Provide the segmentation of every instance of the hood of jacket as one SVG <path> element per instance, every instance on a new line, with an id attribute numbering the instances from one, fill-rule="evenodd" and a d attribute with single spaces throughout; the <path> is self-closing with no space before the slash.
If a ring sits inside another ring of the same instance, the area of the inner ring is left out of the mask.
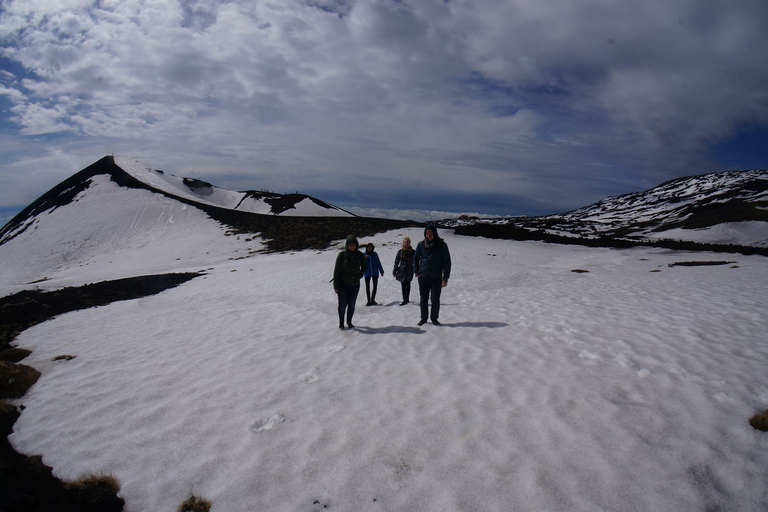
<path id="1" fill-rule="evenodd" d="M 348 250 L 348 247 L 350 243 L 354 243 L 359 250 L 359 244 L 357 238 L 353 235 L 348 235 L 346 239 L 345 250 Z"/>
<path id="2" fill-rule="evenodd" d="M 433 233 L 434 237 L 434 242 L 432 243 L 439 241 L 440 239 L 437 229 L 436 225 L 434 223 L 430 223 L 425 227 L 424 232 L 424 236 L 426 240 L 426 231 L 430 229 Z"/>

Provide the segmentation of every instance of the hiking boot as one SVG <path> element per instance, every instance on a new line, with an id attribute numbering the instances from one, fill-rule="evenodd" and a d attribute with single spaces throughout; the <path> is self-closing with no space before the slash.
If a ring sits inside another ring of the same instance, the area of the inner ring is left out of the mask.
<path id="1" fill-rule="evenodd" d="M 346 329 L 345 328 L 343 323 L 340 323 L 339 325 L 339 329 L 342 330 Z"/>
<path id="2" fill-rule="evenodd" d="M 355 327 L 351 322 L 347 322 L 349 323 L 347 324 L 350 329 Z"/>
<path id="3" fill-rule="evenodd" d="M 418 322 L 418 326 L 422 326 L 422 325 L 426 324 L 427 321 L 424 319 L 423 319 Z"/>
<path id="4" fill-rule="evenodd" d="M 401 306 L 408 304 L 408 301 L 404 301 L 399 304 Z"/>
<path id="5" fill-rule="evenodd" d="M 438 325 L 438 326 L 442 324 L 436 319 L 432 320 L 432 322 L 433 325 Z"/>

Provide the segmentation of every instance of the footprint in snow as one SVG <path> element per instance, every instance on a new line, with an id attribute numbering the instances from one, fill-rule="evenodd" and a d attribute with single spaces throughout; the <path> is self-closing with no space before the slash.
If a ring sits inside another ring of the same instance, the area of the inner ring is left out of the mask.
<path id="1" fill-rule="evenodd" d="M 314 368 L 314 369 L 304 376 L 303 381 L 308 384 L 311 383 L 315 382 L 319 380 L 319 368 Z"/>
<path id="2" fill-rule="evenodd" d="M 670 373 L 677 376 L 682 379 L 687 379 L 689 376 L 688 372 L 683 368 L 677 365 L 673 364 L 668 364 L 667 368 Z"/>
<path id="3" fill-rule="evenodd" d="M 286 421 L 285 417 L 280 414 L 276 414 L 268 418 L 257 420 L 251 427 L 252 431 L 257 433 L 274 429 L 278 425 L 283 423 Z"/>

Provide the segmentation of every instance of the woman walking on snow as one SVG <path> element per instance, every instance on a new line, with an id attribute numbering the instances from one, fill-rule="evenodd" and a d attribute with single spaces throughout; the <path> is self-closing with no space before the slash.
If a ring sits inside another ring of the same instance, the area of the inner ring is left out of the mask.
<path id="1" fill-rule="evenodd" d="M 402 306 L 409 303 L 411 284 L 414 275 L 413 258 L 414 250 L 411 246 L 411 242 L 409 237 L 404 237 L 401 248 L 397 253 L 394 264 L 393 275 L 401 284 L 403 301 L 399 304 Z"/>
<path id="2" fill-rule="evenodd" d="M 368 299 L 366 306 L 376 305 L 375 297 L 377 290 L 377 286 L 379 275 L 384 276 L 384 270 L 382 266 L 378 255 L 374 250 L 374 246 L 372 243 L 368 243 L 365 254 L 366 262 L 366 270 L 364 275 L 365 279 L 367 299 Z M 373 288 L 372 293 L 370 286 L 371 278 L 373 281 Z"/>
<path id="3" fill-rule="evenodd" d="M 336 259 L 334 270 L 333 284 L 334 290 L 338 295 L 339 328 L 343 330 L 345 314 L 348 328 L 353 328 L 352 319 L 355 309 L 355 305 L 360 286 L 360 278 L 364 276 L 366 267 L 366 258 L 358 249 L 358 241 L 354 235 L 348 235 L 345 250 L 340 252 Z"/>
<path id="4" fill-rule="evenodd" d="M 424 231 L 425 237 L 423 241 L 419 242 L 414 253 L 414 269 L 419 285 L 420 295 L 421 317 L 418 326 L 424 325 L 429 317 L 434 325 L 441 325 L 438 320 L 440 307 L 440 297 L 442 287 L 446 287 L 451 273 L 451 260 L 448 248 L 444 241 L 438 236 L 435 224 L 428 224 Z M 431 316 L 429 312 L 429 303 L 430 293 L 432 305 Z"/>

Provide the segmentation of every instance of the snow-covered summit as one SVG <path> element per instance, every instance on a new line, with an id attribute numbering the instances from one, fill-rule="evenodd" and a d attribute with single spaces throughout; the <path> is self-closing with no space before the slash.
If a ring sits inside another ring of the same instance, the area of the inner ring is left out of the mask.
<path id="1" fill-rule="evenodd" d="M 521 217 L 498 219 L 464 219 L 449 223 L 456 226 L 479 223 L 518 227 L 530 231 L 537 231 L 553 235 L 587 238 L 609 237 L 636 240 L 654 240 L 663 239 L 758 247 L 768 247 L 768 170 L 749 170 L 713 173 L 671 180 L 649 190 L 610 197 L 568 213 L 535 217 Z"/>
<path id="2" fill-rule="evenodd" d="M 114 163 L 134 178 L 155 190 L 168 195 L 213 206 L 252 213 L 295 216 L 355 216 L 352 213 L 313 197 L 302 194 L 282 194 L 260 191 L 234 191 L 218 187 L 201 180 L 181 177 L 148 168 L 136 160 L 125 156 L 114 156 Z"/>
<path id="3" fill-rule="evenodd" d="M 671 230 L 695 230 L 708 229 L 721 224 L 727 224 L 768 221 L 768 171 L 762 170 L 732 171 L 680 178 L 672 180 L 646 191 L 611 197 L 561 216 L 567 221 L 586 224 L 598 231 L 615 236 L 643 236 L 658 237 Z M 768 244 L 768 235 L 756 241 Z"/>

